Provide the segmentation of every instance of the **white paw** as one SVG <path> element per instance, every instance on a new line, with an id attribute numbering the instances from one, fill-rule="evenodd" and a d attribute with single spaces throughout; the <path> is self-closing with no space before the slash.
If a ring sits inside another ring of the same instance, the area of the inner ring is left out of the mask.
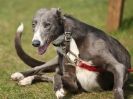
<path id="1" fill-rule="evenodd" d="M 17 73 L 13 73 L 11 76 L 11 79 L 17 81 L 24 79 L 24 75 L 22 73 L 18 72 L 15 72 Z"/>
<path id="2" fill-rule="evenodd" d="M 61 88 L 60 90 L 57 90 L 55 94 L 56 94 L 57 99 L 62 99 L 65 95 L 66 94 L 65 90 Z"/>
<path id="3" fill-rule="evenodd" d="M 29 85 L 31 85 L 33 80 L 34 80 L 34 76 L 30 76 L 25 78 L 21 80 L 20 80 L 18 84 L 22 86 Z"/>

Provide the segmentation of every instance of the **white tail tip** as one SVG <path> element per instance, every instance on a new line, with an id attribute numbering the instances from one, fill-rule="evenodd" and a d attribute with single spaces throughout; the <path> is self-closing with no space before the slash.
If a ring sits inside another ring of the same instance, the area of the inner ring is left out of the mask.
<path id="1" fill-rule="evenodd" d="M 17 32 L 23 32 L 24 28 L 24 26 L 22 22 L 18 27 L 17 30 Z"/>

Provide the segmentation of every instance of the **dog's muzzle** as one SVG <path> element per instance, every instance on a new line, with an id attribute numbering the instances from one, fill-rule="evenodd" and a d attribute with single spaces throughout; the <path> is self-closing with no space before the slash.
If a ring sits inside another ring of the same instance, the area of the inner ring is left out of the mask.
<path id="1" fill-rule="evenodd" d="M 39 40 L 34 40 L 33 39 L 32 44 L 34 47 L 39 47 L 41 43 Z"/>

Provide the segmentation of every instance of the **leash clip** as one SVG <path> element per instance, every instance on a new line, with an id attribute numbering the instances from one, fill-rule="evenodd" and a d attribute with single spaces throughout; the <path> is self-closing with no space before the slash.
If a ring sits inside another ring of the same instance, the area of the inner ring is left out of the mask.
<path id="1" fill-rule="evenodd" d="M 71 32 L 65 32 L 65 40 L 66 42 L 70 42 L 71 36 Z"/>

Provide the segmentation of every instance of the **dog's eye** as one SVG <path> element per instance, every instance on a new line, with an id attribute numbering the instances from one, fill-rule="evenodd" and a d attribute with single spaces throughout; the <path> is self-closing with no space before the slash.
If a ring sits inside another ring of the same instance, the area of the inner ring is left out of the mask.
<path id="1" fill-rule="evenodd" d="M 36 24 L 34 23 L 32 23 L 32 27 L 34 28 Z"/>
<path id="2" fill-rule="evenodd" d="M 43 22 L 45 23 L 43 23 L 44 28 L 48 28 L 46 27 L 50 26 L 50 23 Z"/>
<path id="3" fill-rule="evenodd" d="M 37 23 L 36 21 L 34 22 L 32 22 L 32 26 L 34 29 Z"/>

